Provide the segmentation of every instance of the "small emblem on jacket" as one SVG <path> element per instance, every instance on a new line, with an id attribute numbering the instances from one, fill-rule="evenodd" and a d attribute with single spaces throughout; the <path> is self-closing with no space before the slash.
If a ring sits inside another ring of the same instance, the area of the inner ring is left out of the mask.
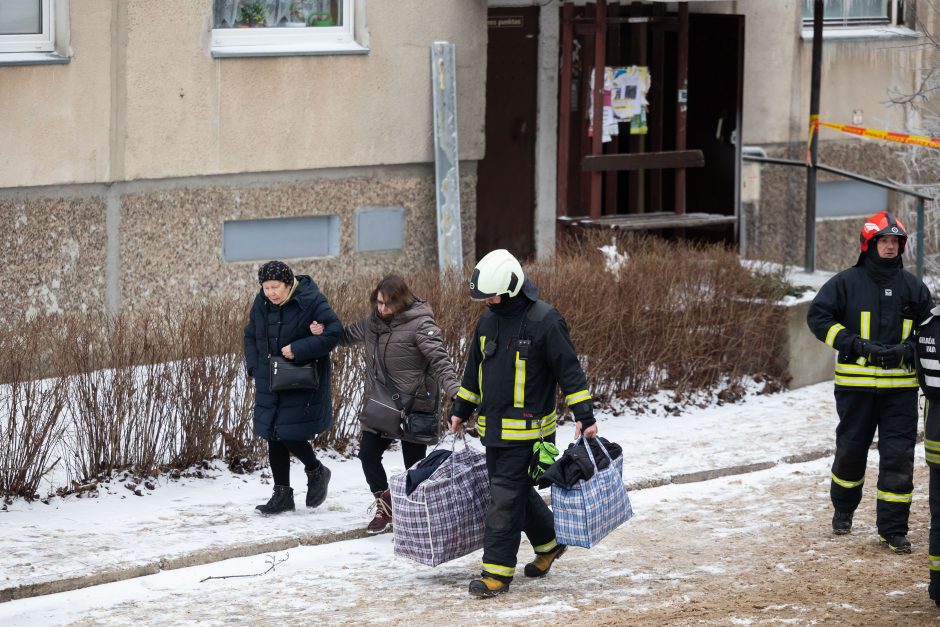
<path id="1" fill-rule="evenodd" d="M 885 291 L 885 296 L 887 296 L 889 297 L 893 295 L 892 289 L 888 288 L 886 288 Z"/>
<path id="2" fill-rule="evenodd" d="M 428 336 L 432 336 L 434 335 L 434 331 L 432 330 L 430 330 L 427 332 Z"/>

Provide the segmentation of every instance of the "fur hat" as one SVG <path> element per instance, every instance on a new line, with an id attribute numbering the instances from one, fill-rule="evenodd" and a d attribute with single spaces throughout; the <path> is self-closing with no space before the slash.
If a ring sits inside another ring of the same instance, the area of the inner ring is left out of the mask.
<path id="1" fill-rule="evenodd" d="M 294 274 L 288 265 L 280 261 L 273 260 L 266 263 L 259 268 L 258 275 L 258 279 L 259 283 L 272 280 L 280 281 L 289 286 L 293 285 L 294 279 Z"/>

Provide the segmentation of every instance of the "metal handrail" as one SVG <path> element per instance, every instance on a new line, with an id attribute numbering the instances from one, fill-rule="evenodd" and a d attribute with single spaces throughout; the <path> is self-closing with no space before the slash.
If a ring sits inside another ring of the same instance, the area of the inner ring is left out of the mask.
<path id="1" fill-rule="evenodd" d="M 936 197 L 919 192 L 911 188 L 889 180 L 879 180 L 838 168 L 817 162 L 816 168 L 834 174 L 907 195 L 916 198 L 916 210 L 917 214 L 916 237 L 917 246 L 916 263 L 916 273 L 919 279 L 923 277 L 924 254 L 923 250 L 924 232 L 924 221 L 925 201 L 933 201 Z M 795 160 L 775 158 L 743 154 L 741 160 L 776 165 L 796 166 L 805 168 L 809 166 L 804 162 Z"/>

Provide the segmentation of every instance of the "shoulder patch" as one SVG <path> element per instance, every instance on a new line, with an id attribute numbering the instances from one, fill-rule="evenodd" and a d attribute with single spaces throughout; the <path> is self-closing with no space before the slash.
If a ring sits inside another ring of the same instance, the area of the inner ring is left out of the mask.
<path id="1" fill-rule="evenodd" d="M 541 322 L 545 317 L 553 308 L 551 305 L 541 300 L 537 300 L 534 304 L 528 311 L 527 316 L 530 321 L 537 322 Z"/>

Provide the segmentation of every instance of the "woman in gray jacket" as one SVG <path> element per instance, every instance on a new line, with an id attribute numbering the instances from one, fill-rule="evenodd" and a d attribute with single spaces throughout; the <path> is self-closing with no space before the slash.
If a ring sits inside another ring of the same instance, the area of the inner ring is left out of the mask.
<path id="1" fill-rule="evenodd" d="M 386 370 L 396 390 L 401 396 L 401 404 L 407 411 L 439 413 L 442 387 L 447 399 L 453 399 L 460 387 L 453 364 L 444 347 L 440 329 L 435 322 L 430 305 L 413 294 L 401 276 L 390 274 L 382 279 L 371 293 L 370 301 L 374 307 L 369 316 L 345 326 L 341 345 L 351 345 L 361 342 L 366 343 L 366 376 L 363 403 L 367 401 L 374 386 L 385 385 Z M 382 465 L 382 456 L 395 440 L 400 440 L 405 467 L 409 468 L 426 456 L 427 444 L 408 441 L 399 430 L 393 433 L 378 430 L 360 410 L 361 443 L 358 455 L 369 487 L 375 498 L 374 515 L 367 528 L 368 533 L 380 533 L 390 530 L 392 523 L 391 499 L 386 471 Z M 323 327 L 315 323 L 310 325 L 311 333 L 318 334 Z"/>

